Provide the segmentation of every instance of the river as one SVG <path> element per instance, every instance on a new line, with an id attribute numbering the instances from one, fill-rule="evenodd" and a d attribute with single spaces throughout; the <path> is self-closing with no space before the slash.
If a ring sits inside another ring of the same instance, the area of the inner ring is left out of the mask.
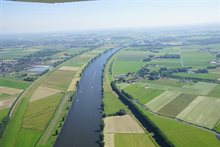
<path id="1" fill-rule="evenodd" d="M 100 127 L 99 125 L 101 121 L 102 117 L 102 112 L 101 107 L 102 97 L 101 93 L 102 83 L 102 71 L 106 62 L 107 62 L 108 58 L 123 47 L 119 47 L 111 50 L 103 54 L 93 61 L 89 65 L 84 72 L 79 83 L 79 85 L 75 95 L 73 103 L 67 117 L 55 143 L 54 147 L 99 147 L 98 140 L 99 142 Z"/>

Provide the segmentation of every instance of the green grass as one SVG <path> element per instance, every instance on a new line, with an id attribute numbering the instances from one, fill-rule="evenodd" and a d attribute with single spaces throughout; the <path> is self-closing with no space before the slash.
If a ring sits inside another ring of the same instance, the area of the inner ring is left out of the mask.
<path id="1" fill-rule="evenodd" d="M 9 112 L 9 108 L 5 108 L 7 109 L 0 110 L 0 123 L 2 121 L 5 116 L 7 116 L 8 112 Z"/>
<path id="2" fill-rule="evenodd" d="M 175 146 L 182 147 L 197 147 L 195 146 L 204 147 L 216 147 L 220 146 L 220 142 L 213 133 L 210 132 L 203 129 L 202 129 L 188 125 L 184 123 L 179 122 L 175 120 L 160 116 L 154 115 L 147 111 L 142 108 L 143 107 L 138 106 L 138 108 L 156 124 L 163 132 L 174 144 Z"/>
<path id="3" fill-rule="evenodd" d="M 16 58 L 20 58 L 26 55 L 32 54 L 33 53 L 37 51 L 35 50 L 25 50 L 21 48 L 20 49 L 18 48 L 10 48 L 10 50 L 0 52 L 0 60 L 11 60 L 15 58 L 16 60 Z"/>
<path id="4" fill-rule="evenodd" d="M 186 83 L 181 82 L 178 80 L 173 79 L 169 79 L 161 78 L 162 79 L 154 80 L 143 80 L 143 82 L 148 83 L 156 84 L 165 86 L 180 87 L 184 86 Z"/>
<path id="5" fill-rule="evenodd" d="M 118 61 L 116 60 L 113 71 L 114 71 L 114 74 L 117 75 L 124 74 L 130 72 L 137 72 L 141 67 L 145 65 L 145 63 L 141 61 Z"/>
<path id="6" fill-rule="evenodd" d="M 8 124 L 4 133 L 4 135 L 2 139 L 1 137 L 0 143 L 2 146 L 7 147 L 11 147 L 15 146 L 16 141 L 20 130 L 20 127 L 22 123 L 22 118 L 26 108 L 27 103 L 28 105 L 28 101 L 29 99 L 25 97 L 18 103 L 20 103 L 18 108 L 17 106 L 16 109 L 14 112 L 13 117 L 12 116 Z"/>
<path id="7" fill-rule="evenodd" d="M 46 98 L 40 99 L 30 103 L 29 104 L 24 115 L 22 127 L 36 130 L 43 131 L 49 122 L 60 101 L 60 100 L 63 95 L 64 94 L 59 93 L 54 95 L 53 95 Z"/>
<path id="8" fill-rule="evenodd" d="M 173 75 L 181 77 L 190 78 L 194 78 L 209 79 L 214 79 L 215 80 L 220 79 L 220 74 L 216 74 L 206 73 L 177 73 L 173 74 Z"/>
<path id="9" fill-rule="evenodd" d="M 29 85 L 29 83 L 27 82 L 17 80 L 1 77 L 0 78 L 0 86 L 10 87 L 13 88 L 24 89 L 28 87 Z"/>
<path id="10" fill-rule="evenodd" d="M 125 91 L 129 94 L 131 95 L 141 103 L 144 104 L 150 101 L 151 100 L 164 92 L 163 90 L 155 89 L 151 88 L 147 88 L 143 87 L 138 84 L 133 84 L 135 85 L 132 85 L 128 87 L 125 88 Z"/>
<path id="11" fill-rule="evenodd" d="M 35 130 L 29 129 L 20 128 L 22 129 L 20 130 L 18 138 L 16 142 L 16 147 L 31 147 L 35 146 L 35 145 L 39 138 L 41 134 L 41 132 Z"/>
<path id="12" fill-rule="evenodd" d="M 218 85 L 214 83 L 202 82 L 197 82 L 196 84 L 191 87 L 194 88 L 198 90 L 199 90 L 200 94 L 204 95 L 208 95 L 206 94 L 210 93 L 210 91 L 211 91 Z"/>
<path id="13" fill-rule="evenodd" d="M 220 132 L 220 119 L 216 124 L 214 128 L 214 130 L 218 132 L 219 134 Z"/>
<path id="14" fill-rule="evenodd" d="M 174 68 L 181 67 L 181 63 L 180 59 L 156 59 L 148 63 L 153 64 L 154 64 L 167 67 L 172 68 Z"/>
<path id="15" fill-rule="evenodd" d="M 208 96 L 220 98 L 220 85 L 219 84 L 213 89 L 212 90 L 208 95 Z"/>
<path id="16" fill-rule="evenodd" d="M 117 112 L 121 109 L 125 108 L 125 105 L 120 101 L 118 97 L 112 90 L 110 84 L 111 76 L 108 71 L 109 66 L 110 62 L 109 61 L 106 65 L 104 73 L 104 78 L 103 82 L 104 94 L 103 100 L 104 104 L 104 113 L 108 115 Z"/>
<path id="17" fill-rule="evenodd" d="M 206 127 L 211 129 L 214 128 L 214 127 L 220 118 L 220 103 L 219 99 L 200 96 L 199 96 L 186 107 L 177 117 L 178 118 L 186 121 L 191 123 Z"/>
<path id="18" fill-rule="evenodd" d="M 124 50 L 119 53 L 118 53 L 115 61 L 114 68 L 113 67 L 114 74 L 118 75 L 123 74 L 129 72 L 135 72 L 139 70 L 142 66 L 146 64 L 146 63 L 142 61 L 145 57 L 147 52 L 145 51 L 136 51 Z"/>
<path id="19" fill-rule="evenodd" d="M 156 145 L 154 143 L 147 134 L 115 134 L 114 138 L 115 140 L 115 147 L 155 147 Z"/>
<path id="20" fill-rule="evenodd" d="M 214 59 L 214 56 L 208 52 L 199 52 L 198 50 L 194 50 L 186 51 L 183 50 L 181 55 L 182 55 L 183 62 L 184 66 L 190 67 L 194 67 L 199 68 L 206 67 L 210 64 L 208 63 Z"/>
<path id="21" fill-rule="evenodd" d="M 156 112 L 166 105 L 167 104 L 173 100 L 182 93 L 174 91 L 173 91 L 166 91 L 164 92 L 160 95 L 155 98 L 149 102 L 144 105 L 149 108 L 151 110 L 155 112 Z"/>
<path id="22" fill-rule="evenodd" d="M 180 95 L 166 105 L 159 110 L 158 113 L 160 113 L 167 116 L 175 117 L 190 104 L 196 97 L 196 95 L 182 94 Z"/>

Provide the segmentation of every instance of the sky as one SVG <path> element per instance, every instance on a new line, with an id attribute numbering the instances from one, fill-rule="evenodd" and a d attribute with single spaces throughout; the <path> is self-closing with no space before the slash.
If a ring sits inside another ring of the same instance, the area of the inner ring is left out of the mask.
<path id="1" fill-rule="evenodd" d="M 172 26 L 184 25 L 211 24 L 220 24 L 220 0 L 104 0 L 85 2 L 68 3 L 48 4 L 36 3 L 18 2 L 6 1 L 0 0 L 0 34 L 15 33 L 51 32 L 74 31 L 83 31 L 90 30 L 111 29 L 130 28 L 149 27 Z"/>

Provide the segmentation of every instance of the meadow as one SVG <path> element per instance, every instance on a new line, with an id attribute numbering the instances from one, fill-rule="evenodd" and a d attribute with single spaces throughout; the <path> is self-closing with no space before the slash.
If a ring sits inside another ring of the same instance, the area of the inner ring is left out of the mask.
<path id="1" fill-rule="evenodd" d="M 131 72 L 135 72 L 141 67 L 144 65 L 144 62 L 142 61 L 146 55 L 146 51 L 135 51 L 134 52 L 135 48 L 131 48 L 129 49 L 121 51 L 123 52 L 118 53 L 115 60 L 114 65 L 113 71 L 115 75 L 126 74 L 124 73 Z"/>

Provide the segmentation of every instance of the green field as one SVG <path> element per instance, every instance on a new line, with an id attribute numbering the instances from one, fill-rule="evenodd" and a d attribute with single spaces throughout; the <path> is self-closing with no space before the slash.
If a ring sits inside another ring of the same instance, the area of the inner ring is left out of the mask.
<path id="1" fill-rule="evenodd" d="M 185 85 L 191 85 L 191 83 L 185 83 L 181 82 L 178 80 L 173 79 L 169 79 L 161 78 L 162 79 L 154 80 L 144 80 L 139 82 L 148 83 L 155 84 L 165 86 L 180 87 L 184 86 Z"/>
<path id="2" fill-rule="evenodd" d="M 104 73 L 104 78 L 103 83 L 104 93 L 103 97 L 104 107 L 104 113 L 108 115 L 117 112 L 121 109 L 125 108 L 125 105 L 121 102 L 117 96 L 112 90 L 110 84 L 111 76 L 109 72 L 108 71 L 110 63 L 109 61 L 106 65 Z"/>
<path id="3" fill-rule="evenodd" d="M 220 132 L 220 119 L 216 124 L 214 128 L 214 130 L 218 132 L 219 134 Z"/>
<path id="4" fill-rule="evenodd" d="M 176 73 L 172 75 L 181 77 L 190 78 L 195 78 L 208 79 L 212 79 L 216 80 L 220 79 L 220 74 L 205 73 Z"/>
<path id="5" fill-rule="evenodd" d="M 10 87 L 13 88 L 22 89 L 26 89 L 29 85 L 30 83 L 29 82 L 25 82 L 23 81 L 17 80 L 10 78 L 8 78 L 0 77 L 0 86 Z"/>
<path id="6" fill-rule="evenodd" d="M 213 91 L 211 90 L 217 86 L 217 84 L 213 83 L 201 82 L 197 82 L 196 84 L 191 87 L 196 89 L 201 93 L 199 94 L 206 95 L 211 91 Z"/>
<path id="7" fill-rule="evenodd" d="M 206 127 L 212 129 L 218 121 L 220 118 L 220 100 L 218 99 L 207 97 L 199 96 L 191 103 L 179 114 L 178 114 L 177 118 L 184 120 L 191 123 Z"/>
<path id="8" fill-rule="evenodd" d="M 188 125 L 184 123 L 179 122 L 175 120 L 160 116 L 154 115 L 149 112 L 145 110 L 141 107 L 139 105 L 139 109 L 153 121 L 174 144 L 176 146 L 181 147 L 185 147 L 187 146 L 192 147 L 196 146 L 203 147 L 216 147 L 220 146 L 220 142 L 213 133 L 210 132 L 199 128 Z"/>
<path id="9" fill-rule="evenodd" d="M 206 67 L 210 64 L 208 63 L 214 59 L 214 56 L 208 52 L 202 51 L 204 52 L 199 52 L 198 50 L 194 50 L 188 51 L 190 50 L 184 51 L 184 49 L 182 49 L 182 53 L 181 53 L 183 61 L 184 66 L 189 67 L 201 68 Z"/>
<path id="10" fill-rule="evenodd" d="M 155 147 L 155 145 L 147 134 L 115 134 L 114 139 L 115 137 L 115 147 L 126 147 L 124 146 L 129 147 Z"/>
<path id="11" fill-rule="evenodd" d="M 22 127 L 31 129 L 36 130 L 43 131 L 47 125 L 58 105 L 63 94 L 60 93 L 44 98 L 31 102 L 29 104 L 26 110 L 23 118 L 23 122 Z"/>
<path id="12" fill-rule="evenodd" d="M 172 68 L 174 68 L 181 67 L 181 63 L 180 59 L 157 59 L 152 61 L 149 63 L 154 64 L 167 67 Z"/>
<path id="13" fill-rule="evenodd" d="M 117 54 L 116 59 L 114 63 L 114 66 L 113 71 L 115 75 L 126 74 L 124 73 L 131 72 L 135 72 L 139 70 L 139 68 L 146 64 L 142 61 L 146 55 L 146 51 L 138 51 L 128 50 L 124 50 Z"/>
<path id="14" fill-rule="evenodd" d="M 38 141 L 39 137 L 40 137 L 41 133 L 40 131 L 32 130 L 34 129 L 29 129 L 21 128 L 20 133 L 19 131 L 19 135 L 16 142 L 16 146 L 19 147 L 26 147 L 35 146 L 37 141 Z"/>
<path id="15" fill-rule="evenodd" d="M 182 94 L 180 95 L 166 105 L 159 110 L 158 113 L 160 113 L 167 116 L 175 117 L 187 107 L 196 97 L 196 95 Z"/>
<path id="16" fill-rule="evenodd" d="M 213 89 L 212 90 L 208 95 L 208 96 L 212 97 L 216 97 L 220 98 L 220 85 L 218 85 Z"/>
<path id="17" fill-rule="evenodd" d="M 131 95 L 135 98 L 141 103 L 144 104 L 148 102 L 154 98 L 158 96 L 164 92 L 163 90 L 153 89 L 154 88 L 143 87 L 138 84 L 133 84 L 135 85 L 132 85 L 128 87 L 127 87 L 124 89 L 127 93 Z"/>
<path id="18" fill-rule="evenodd" d="M 173 100 L 182 93 L 179 92 L 171 91 L 166 91 L 164 92 L 160 95 L 144 105 L 147 107 L 151 110 L 156 112 L 166 105 Z"/>
<path id="19" fill-rule="evenodd" d="M 216 147 L 220 145 L 220 141 L 209 131 L 192 126 L 175 119 L 176 117 L 190 123 L 198 125 L 219 131 L 220 107 L 219 101 L 220 93 L 220 89 L 219 84 L 208 82 L 195 82 L 188 80 L 177 80 L 169 78 L 161 78 L 158 80 L 148 80 L 141 77 L 133 83 L 127 81 L 123 83 L 118 83 L 117 86 L 122 89 L 136 99 L 143 105 L 144 105 L 152 111 L 164 115 L 162 116 L 153 114 L 143 109 L 143 106 L 139 106 L 142 111 L 156 124 L 174 144 L 176 146 L 199 146 L 204 147 L 208 146 L 212 147 Z M 201 45 L 187 45 L 189 46 L 181 45 L 183 46 L 169 47 L 158 49 L 157 52 L 149 51 L 139 46 L 140 50 L 130 49 L 130 55 L 127 50 L 126 50 L 117 54 L 117 58 L 114 63 L 113 75 L 117 75 L 130 72 L 136 72 L 138 71 L 137 67 L 141 68 L 142 65 L 137 61 L 145 58 L 137 54 L 141 51 L 146 51 L 146 54 L 151 55 L 155 55 L 156 58 L 149 62 L 144 63 L 149 65 L 146 67 L 152 71 L 159 71 L 160 67 L 173 68 L 177 68 L 182 67 L 181 63 L 181 59 L 176 59 L 166 58 L 158 59 L 157 57 L 167 54 L 177 54 L 181 53 L 184 67 L 190 67 L 194 70 L 205 68 L 210 65 L 211 61 L 215 60 L 215 55 L 206 50 L 202 50 L 203 46 Z M 220 74 L 217 68 L 214 72 L 211 68 L 208 73 L 175 73 L 174 76 L 217 80 L 220 79 Z M 198 97 L 202 97 L 203 96 L 208 96 L 198 102 Z M 214 47 L 217 51 L 219 45 Z"/>
<path id="20" fill-rule="evenodd" d="M 5 108 L 7 109 L 0 110 L 0 123 L 4 117 L 7 116 L 8 112 L 9 112 L 9 108 Z"/>

